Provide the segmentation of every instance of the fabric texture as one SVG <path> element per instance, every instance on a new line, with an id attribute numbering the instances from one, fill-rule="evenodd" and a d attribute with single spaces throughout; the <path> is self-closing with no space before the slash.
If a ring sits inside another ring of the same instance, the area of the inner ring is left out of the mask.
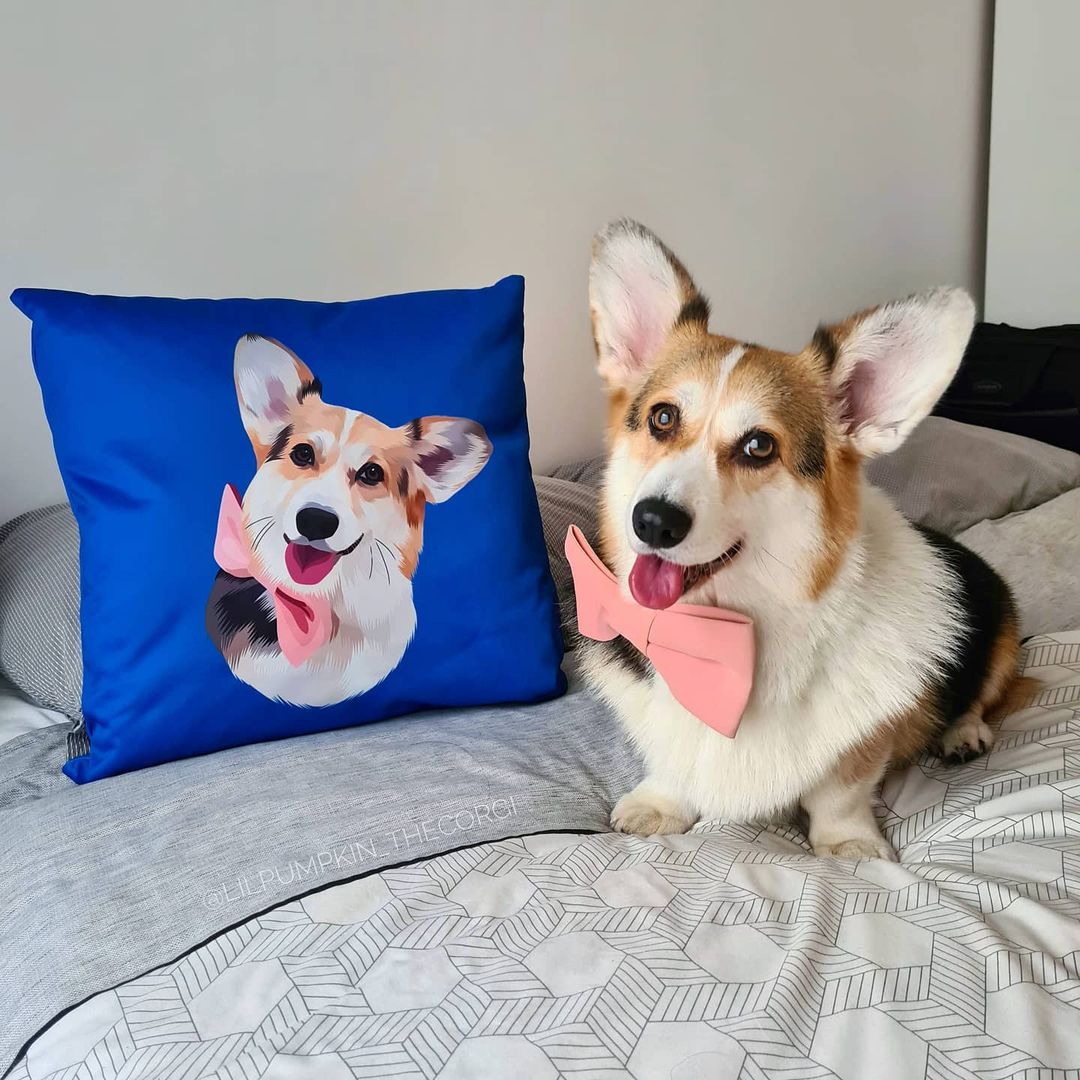
<path id="1" fill-rule="evenodd" d="M 555 468 L 551 475 L 560 480 L 573 483 L 582 484 L 594 489 L 599 489 L 602 483 L 605 463 L 603 456 L 575 462 L 568 463 Z"/>
<path id="2" fill-rule="evenodd" d="M 1044 685 L 1036 704 L 1005 718 L 991 755 L 953 768 L 928 757 L 886 779 L 878 818 L 902 861 L 816 859 L 795 827 L 702 822 L 685 836 L 531 835 L 483 843 L 314 892 L 317 878 L 289 886 L 299 896 L 112 990 L 98 961 L 77 985 L 105 990 L 38 1037 L 13 1074 L 18 1080 L 151 1075 L 162 1080 L 211 1074 L 235 1080 L 420 1076 L 480 1080 L 510 1077 L 711 1078 L 1072 1080 L 1080 1061 L 1080 842 L 1075 834 L 1075 795 L 1080 778 L 1080 632 L 1039 637 L 1028 649 L 1026 671 Z M 186 851 L 179 881 L 169 860 L 143 868 L 124 892 L 132 908 L 114 927 L 125 935 L 108 966 L 123 969 L 152 930 L 142 924 L 146 892 L 161 879 L 195 894 L 218 847 Z M 615 764 L 602 756 L 609 720 L 592 710 L 585 726 L 550 726 L 540 763 L 586 749 L 593 768 Z M 517 812 L 509 818 L 523 832 L 563 816 L 592 829 L 607 807 L 580 802 L 571 814 L 513 795 Z M 193 944 L 225 919 L 193 896 L 186 907 L 166 897 L 158 922 L 177 914 Z M 580 785 L 584 774 L 568 758 L 546 776 L 584 797 L 608 798 L 609 784 Z M 247 835 L 236 837 L 228 873 L 258 884 L 258 855 L 242 845 Z M 87 881 L 98 896 L 119 886 L 109 861 Z M 60 937 L 72 924 L 54 914 L 45 947 L 61 957 Z M 240 774 L 243 799 L 254 792 L 251 748 L 231 754 L 248 759 Z M 522 782 L 501 771 L 487 794 L 508 796 Z M 123 831 L 131 784 L 114 808 L 113 829 Z M 369 743 L 369 729 L 315 738 Z M 47 963 L 25 969 L 52 986 L 56 976 Z M 155 965 L 164 950 L 152 940 L 142 967 Z M 254 902 L 232 883 L 237 914 Z M 276 887 L 254 900 L 264 908 L 283 891 Z M 565 710 L 571 697 L 534 712 Z M 163 827 L 151 820 L 148 841 Z"/>
<path id="3" fill-rule="evenodd" d="M 981 522 L 961 533 L 957 539 L 982 557 L 1006 579 L 1017 603 L 1023 636 L 1049 633 L 1058 626 L 1080 626 L 1080 489 L 1075 489 L 1032 509 L 999 519 Z"/>
<path id="4" fill-rule="evenodd" d="M 598 543 L 596 493 L 593 488 L 571 480 L 546 476 L 535 476 L 535 481 L 550 567 L 557 591 L 564 642 L 567 648 L 573 648 L 577 640 L 576 625 L 576 604 L 572 576 L 564 552 L 565 537 L 571 524 L 579 525 L 591 546 Z"/>
<path id="5" fill-rule="evenodd" d="M 867 475 L 871 482 L 885 491 L 909 520 L 951 535 L 987 519 L 994 519 L 1037 506 L 1080 485 L 1080 454 L 1017 435 L 932 416 L 923 421 L 904 444 L 892 454 L 868 462 Z"/>
<path id="6" fill-rule="evenodd" d="M 58 726 L 64 731 L 70 726 L 68 718 L 59 712 L 41 707 L 30 700 L 7 679 L 0 677 L 0 746 L 32 730 L 43 728 L 54 728 Z"/>
<path id="7" fill-rule="evenodd" d="M 5 886 L 0 891 L 0 1076 L 38 1029 L 84 998 L 172 960 L 207 937 L 311 888 L 462 846 L 542 830 L 605 830 L 613 800 L 639 780 L 640 768 L 609 710 L 573 681 L 566 697 L 535 705 L 436 711 L 271 743 L 254 744 L 133 772 L 76 789 L 60 772 L 67 744 L 60 729 L 31 731 L 0 748 L 0 857 Z M 158 1076 L 152 1057 L 142 1075 Z M 65 1038 L 69 1051 L 80 1044 Z"/>
<path id="8" fill-rule="evenodd" d="M 60 504 L 27 512 L 0 529 L 0 671 L 34 703 L 76 719 L 81 716 L 82 660 L 79 614 L 78 530 L 68 504 Z"/>
<path id="9" fill-rule="evenodd" d="M 524 281 L 510 277 L 487 289 L 426 293 L 336 304 L 275 300 L 178 300 L 102 297 L 22 289 L 12 299 L 33 320 L 33 355 L 58 460 L 80 533 L 82 708 L 91 751 L 65 768 L 80 783 L 176 758 L 436 707 L 548 699 L 564 689 L 556 604 L 529 465 L 522 362 Z M 215 529 L 223 488 L 231 483 L 243 494 L 243 525 L 260 577 L 240 577 L 215 563 Z M 274 614 L 293 614 L 297 641 L 312 630 L 317 648 L 287 650 Z"/>

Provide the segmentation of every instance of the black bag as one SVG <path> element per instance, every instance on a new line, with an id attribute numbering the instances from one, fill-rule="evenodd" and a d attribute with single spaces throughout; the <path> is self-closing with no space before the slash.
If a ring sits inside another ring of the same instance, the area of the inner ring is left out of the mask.
<path id="1" fill-rule="evenodd" d="M 1080 324 L 1024 330 L 1004 324 L 980 323 L 976 326 L 959 370 L 934 412 L 954 420 L 1015 433 L 1080 452 Z"/>

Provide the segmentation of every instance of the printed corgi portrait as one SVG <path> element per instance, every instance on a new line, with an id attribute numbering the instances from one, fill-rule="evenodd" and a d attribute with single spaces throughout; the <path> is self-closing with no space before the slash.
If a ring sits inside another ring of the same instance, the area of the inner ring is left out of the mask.
<path id="1" fill-rule="evenodd" d="M 207 632 L 236 677 L 269 698 L 301 706 L 328 706 L 369 691 L 398 666 L 417 628 L 412 585 L 421 551 L 426 504 L 445 502 L 479 474 L 493 451 L 483 426 L 470 419 L 428 415 L 393 428 L 364 413 L 323 402 L 321 383 L 291 350 L 270 338 L 247 334 L 235 347 L 234 377 L 241 418 L 255 453 L 257 472 L 242 497 L 230 484 L 223 493 L 213 550 L 219 569 L 206 609 Z"/>

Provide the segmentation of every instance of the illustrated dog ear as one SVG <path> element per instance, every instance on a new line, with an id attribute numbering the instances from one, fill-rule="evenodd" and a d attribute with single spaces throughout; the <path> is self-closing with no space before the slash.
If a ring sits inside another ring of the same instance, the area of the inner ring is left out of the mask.
<path id="1" fill-rule="evenodd" d="M 417 482 L 430 502 L 438 503 L 447 500 L 478 474 L 487 462 L 492 452 L 492 446 L 483 427 L 475 421 L 461 418 L 426 417 L 412 421 L 407 428 L 414 452 L 414 473 Z"/>
<path id="2" fill-rule="evenodd" d="M 640 382 L 655 362 L 669 333 L 679 323 L 698 324 L 705 330 L 709 316 L 709 303 L 698 291 L 688 272 L 670 250 L 649 230 L 631 219 L 621 219 L 605 227 L 594 239 L 589 278 L 589 300 L 600 373 L 611 389 L 627 389 Z"/>
<path id="3" fill-rule="evenodd" d="M 264 459 L 283 429 L 289 424 L 294 410 L 308 394 L 321 394 L 321 385 L 302 361 L 286 347 L 271 339 L 251 334 L 241 337 L 236 346 L 234 364 L 234 379 L 242 420 L 260 461 Z"/>
<path id="4" fill-rule="evenodd" d="M 957 372 L 974 324 L 975 304 L 963 289 L 942 287 L 860 313 L 836 325 L 819 327 L 812 344 L 828 369 L 836 418 L 858 452 L 867 457 L 888 453 L 897 448 L 920 421 L 928 415 Z"/>

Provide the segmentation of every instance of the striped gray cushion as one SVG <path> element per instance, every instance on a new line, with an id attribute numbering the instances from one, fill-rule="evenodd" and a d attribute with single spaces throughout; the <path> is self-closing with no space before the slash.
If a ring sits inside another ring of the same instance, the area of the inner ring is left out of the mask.
<path id="1" fill-rule="evenodd" d="M 603 477 L 605 458 L 598 457 L 561 465 L 552 471 L 551 476 L 563 480 L 585 485 L 596 490 L 600 487 Z"/>
<path id="2" fill-rule="evenodd" d="M 82 659 L 79 613 L 78 529 L 68 504 L 59 504 L 31 511 L 0 527 L 0 669 L 31 701 L 81 720 Z"/>
<path id="3" fill-rule="evenodd" d="M 584 484 L 551 476 L 535 476 L 535 481 L 551 571 L 557 590 L 564 641 L 567 648 L 572 648 L 575 638 L 576 612 L 572 577 L 564 553 L 564 542 L 569 524 L 577 524 L 591 544 L 596 545 L 598 528 L 596 490 Z"/>

